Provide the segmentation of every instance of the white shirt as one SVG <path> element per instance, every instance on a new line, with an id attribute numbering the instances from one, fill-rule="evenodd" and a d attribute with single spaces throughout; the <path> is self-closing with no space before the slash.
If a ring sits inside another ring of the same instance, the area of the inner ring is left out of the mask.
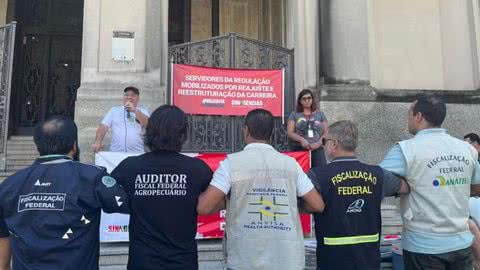
<path id="1" fill-rule="evenodd" d="M 232 182 L 230 176 L 230 168 L 229 161 L 230 160 L 226 159 L 220 163 L 220 165 L 213 175 L 213 178 L 210 184 L 211 185 L 219 189 L 227 195 L 231 188 Z M 297 192 L 297 196 L 301 197 L 313 189 L 314 187 L 311 181 L 298 164 L 296 164 L 298 172 L 298 178 L 296 182 Z M 274 148 L 270 145 L 261 143 L 251 143 L 244 148 L 246 149 L 254 147 L 259 148 Z"/>
<path id="2" fill-rule="evenodd" d="M 111 108 L 102 121 L 103 124 L 112 129 L 112 138 L 110 146 L 110 151 L 119 152 L 144 152 L 144 145 L 142 137 L 142 133 L 143 129 L 140 123 L 135 120 L 135 113 L 130 112 L 130 118 L 124 106 L 117 106 Z M 146 109 L 138 107 L 138 110 L 148 117 L 150 116 Z"/>

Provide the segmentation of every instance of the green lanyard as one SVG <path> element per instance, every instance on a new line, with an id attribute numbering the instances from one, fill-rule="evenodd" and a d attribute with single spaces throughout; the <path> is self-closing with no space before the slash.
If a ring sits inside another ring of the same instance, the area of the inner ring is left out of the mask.
<path id="1" fill-rule="evenodd" d="M 60 158 L 73 159 L 67 155 L 57 154 L 50 154 L 52 155 L 47 155 L 41 156 L 37 159 L 45 159 L 56 158 Z"/>

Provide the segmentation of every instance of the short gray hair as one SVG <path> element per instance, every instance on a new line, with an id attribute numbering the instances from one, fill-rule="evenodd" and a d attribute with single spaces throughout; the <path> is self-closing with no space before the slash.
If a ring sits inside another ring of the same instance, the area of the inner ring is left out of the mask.
<path id="1" fill-rule="evenodd" d="M 343 150 L 348 151 L 354 152 L 356 150 L 358 143 L 358 129 L 356 125 L 352 122 L 347 120 L 341 120 L 343 121 L 338 121 L 330 125 L 328 132 L 329 136 L 333 139 L 335 139 L 339 142 L 340 146 Z"/>

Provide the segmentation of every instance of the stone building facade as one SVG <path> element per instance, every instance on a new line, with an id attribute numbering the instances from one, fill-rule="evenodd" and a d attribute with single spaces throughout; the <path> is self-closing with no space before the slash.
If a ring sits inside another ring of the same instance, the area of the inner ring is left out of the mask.
<path id="1" fill-rule="evenodd" d="M 168 49 L 170 45 L 205 39 L 232 32 L 294 50 L 295 89 L 297 93 L 304 88 L 314 89 L 321 101 L 320 106 L 331 122 L 343 119 L 350 119 L 358 123 L 361 131 L 360 157 L 370 162 L 378 162 L 396 140 L 407 138 L 406 121 L 408 105 L 416 94 L 423 91 L 439 93 L 447 100 L 449 110 L 445 126 L 457 137 L 469 132 L 480 132 L 478 111 L 480 78 L 479 62 L 480 34 L 480 8 L 478 0 L 400 0 L 125 0 L 0 0 L 0 21 L 9 22 L 17 20 L 16 50 L 13 74 L 11 108 L 9 134 L 31 134 L 31 125 L 57 110 L 74 116 L 80 128 L 80 145 L 84 161 L 93 161 L 93 156 L 90 147 L 94 139 L 96 127 L 110 107 L 120 104 L 124 86 L 135 85 L 141 89 L 141 104 L 152 110 L 167 101 L 168 71 Z M 119 45 L 114 37 L 118 32 L 130 34 L 133 41 L 128 47 L 133 58 L 130 62 L 113 60 Z M 36 99 L 32 99 L 31 81 L 42 77 L 43 82 L 38 86 Z M 25 107 L 27 103 L 37 102 L 41 108 Z M 62 75 L 70 79 L 62 84 Z M 48 43 L 38 47 L 46 38 Z M 57 96 L 69 97 L 58 100 Z"/>

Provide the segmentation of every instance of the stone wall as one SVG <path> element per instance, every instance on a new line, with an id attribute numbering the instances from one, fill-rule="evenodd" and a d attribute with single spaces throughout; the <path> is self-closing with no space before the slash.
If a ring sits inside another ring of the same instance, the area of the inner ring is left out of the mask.
<path id="1" fill-rule="evenodd" d="M 359 140 L 358 155 L 360 159 L 368 163 L 375 164 L 381 161 L 389 149 L 397 142 L 411 137 L 407 128 L 407 112 L 411 102 L 388 102 L 382 101 L 378 102 L 366 101 L 325 101 L 320 103 L 321 110 L 324 111 L 330 123 L 340 120 L 351 120 L 357 124 L 359 129 Z M 447 129 L 451 135 L 463 139 L 463 135 L 472 132 L 480 133 L 480 114 L 477 113 L 480 109 L 480 104 L 469 104 L 449 103 L 447 106 L 447 116 L 443 126 Z"/>

